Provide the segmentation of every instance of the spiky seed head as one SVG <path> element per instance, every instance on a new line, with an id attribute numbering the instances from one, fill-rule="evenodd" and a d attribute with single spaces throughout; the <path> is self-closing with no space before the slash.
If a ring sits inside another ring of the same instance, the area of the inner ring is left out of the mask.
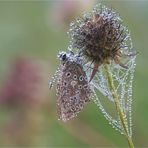
<path id="1" fill-rule="evenodd" d="M 127 28 L 122 25 L 122 21 L 118 15 L 114 10 L 107 8 L 104 6 L 99 5 L 94 8 L 92 12 L 88 14 L 84 13 L 84 15 L 76 20 L 76 21 L 71 23 L 71 27 L 69 31 L 69 32 L 71 39 L 71 45 L 73 48 L 77 48 L 80 53 L 85 56 L 90 60 L 94 62 L 95 63 L 103 64 L 108 63 L 113 59 L 116 63 L 120 64 L 120 60 L 118 58 L 121 54 L 122 53 L 122 49 L 126 47 L 126 41 L 128 37 L 128 33 Z"/>

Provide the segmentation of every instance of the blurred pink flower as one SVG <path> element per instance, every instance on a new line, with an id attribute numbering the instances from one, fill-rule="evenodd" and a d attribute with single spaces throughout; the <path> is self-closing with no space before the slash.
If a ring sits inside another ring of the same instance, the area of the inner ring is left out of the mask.
<path id="1" fill-rule="evenodd" d="M 40 65 L 37 61 L 35 61 L 32 59 L 24 57 L 19 57 L 21 58 L 17 58 L 11 68 L 10 74 L 9 75 L 6 81 L 5 85 L 2 89 L 1 95 L 0 98 L 0 103 L 1 103 L 18 106 L 21 105 L 31 105 L 31 106 L 40 102 L 46 99 L 42 99 L 48 94 L 43 94 L 43 89 L 46 87 L 44 82 L 43 71 Z"/>
<path id="2" fill-rule="evenodd" d="M 28 57 L 18 57 L 12 64 L 12 66 L 8 76 L 6 79 L 4 86 L 2 86 L 0 97 L 0 104 L 6 107 L 12 107 L 10 108 L 12 109 L 8 108 L 8 114 L 9 120 L 4 123 L 4 125 L 1 125 L 1 134 L 3 139 L 2 142 L 4 145 L 17 146 L 17 147 L 31 145 L 36 142 L 36 140 L 41 134 L 44 122 L 43 116 L 43 109 L 47 107 L 49 98 L 48 91 L 48 81 L 47 81 L 45 65 L 40 62 L 40 61 L 32 59 Z"/>

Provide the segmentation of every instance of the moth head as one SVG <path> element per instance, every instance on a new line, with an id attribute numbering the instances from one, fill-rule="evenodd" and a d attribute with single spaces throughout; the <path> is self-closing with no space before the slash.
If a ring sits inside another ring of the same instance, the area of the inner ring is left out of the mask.
<path id="1" fill-rule="evenodd" d="M 59 60 L 60 58 L 60 61 L 65 62 L 66 61 L 68 57 L 67 53 L 62 51 L 63 52 L 59 52 L 58 56 L 57 56 Z"/>
<path id="2" fill-rule="evenodd" d="M 57 55 L 58 59 L 60 59 L 61 62 L 64 63 L 68 60 L 73 58 L 72 57 L 74 56 L 74 53 L 71 51 L 66 52 L 62 51 L 63 52 L 59 52 L 58 57 Z"/>

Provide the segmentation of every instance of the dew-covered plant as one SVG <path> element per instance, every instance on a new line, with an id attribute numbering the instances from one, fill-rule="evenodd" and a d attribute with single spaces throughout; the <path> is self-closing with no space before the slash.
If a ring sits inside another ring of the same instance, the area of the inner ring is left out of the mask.
<path id="1" fill-rule="evenodd" d="M 85 64 L 84 67 L 86 69 L 86 73 L 90 81 L 91 91 L 92 89 L 93 94 L 92 98 L 99 108 L 107 120 L 112 126 L 115 130 L 117 130 L 126 137 L 130 148 L 134 147 L 132 140 L 132 84 L 134 75 L 136 52 L 133 48 L 130 34 L 128 29 L 123 24 L 123 22 L 119 15 L 112 9 L 110 9 L 100 4 L 94 7 L 93 11 L 89 13 L 85 13 L 80 17 L 71 23 L 69 32 L 68 33 L 70 37 L 70 42 L 69 49 L 74 50 L 83 60 Z M 99 93 L 106 97 L 106 101 L 109 101 L 115 109 L 115 112 L 111 116 L 111 112 L 107 111 L 100 98 Z"/>

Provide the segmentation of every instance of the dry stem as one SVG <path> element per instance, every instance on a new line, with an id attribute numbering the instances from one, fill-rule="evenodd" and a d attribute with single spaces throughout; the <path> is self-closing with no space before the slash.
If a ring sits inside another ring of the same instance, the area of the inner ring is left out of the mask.
<path id="1" fill-rule="evenodd" d="M 117 111 L 122 125 L 124 130 L 125 135 L 128 141 L 129 146 L 130 148 L 134 148 L 134 143 L 133 145 L 132 138 L 129 136 L 128 131 L 128 130 L 124 116 L 124 114 L 122 108 L 121 108 L 118 95 L 113 82 L 112 76 L 109 69 L 107 64 L 106 63 L 105 67 L 107 78 L 110 90 L 112 94 L 116 108 Z"/>

